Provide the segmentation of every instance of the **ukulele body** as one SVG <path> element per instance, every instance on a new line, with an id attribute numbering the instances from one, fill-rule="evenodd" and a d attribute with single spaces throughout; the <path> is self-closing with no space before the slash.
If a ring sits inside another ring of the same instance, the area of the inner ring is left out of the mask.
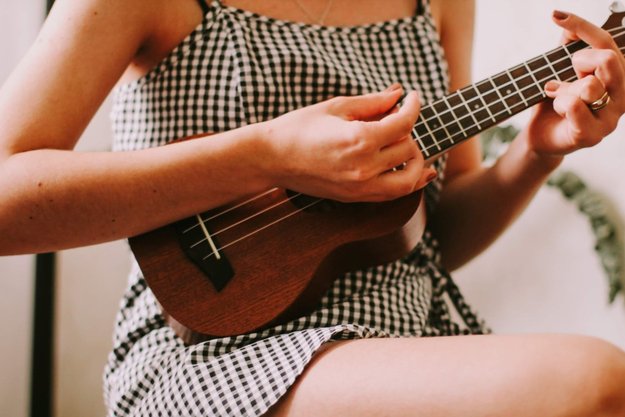
<path id="1" fill-rule="evenodd" d="M 206 222 L 206 227 L 214 233 L 216 243 L 223 246 L 220 252 L 232 266 L 233 276 L 221 290 L 190 260 L 181 246 L 174 225 L 169 225 L 128 240 L 148 284 L 179 335 L 188 343 L 219 337 L 243 334 L 289 321 L 312 311 L 335 280 L 348 271 L 386 263 L 409 253 L 421 238 L 425 225 L 421 191 L 390 202 L 374 203 L 334 204 L 330 207 L 312 207 L 289 216 L 296 209 L 291 202 L 283 203 L 290 196 L 283 190 L 277 189 L 260 198 L 232 210 L 218 208 L 221 214 Z"/>

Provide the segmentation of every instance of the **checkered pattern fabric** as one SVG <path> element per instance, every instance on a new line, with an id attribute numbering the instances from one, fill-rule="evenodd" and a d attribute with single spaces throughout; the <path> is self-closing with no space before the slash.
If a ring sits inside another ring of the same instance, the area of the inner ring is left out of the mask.
<path id="1" fill-rule="evenodd" d="M 105 398 L 110 416 L 260 416 L 288 390 L 322 344 L 335 340 L 376 337 L 406 337 L 484 333 L 489 331 L 468 307 L 448 274 L 442 268 L 435 238 L 428 232 L 409 256 L 391 263 L 350 273 L 337 280 L 312 314 L 262 332 L 217 339 L 186 347 L 165 322 L 155 298 L 135 265 L 116 321 L 113 350 L 104 374 Z M 163 145 L 174 139 L 206 132 L 219 132 L 274 118 L 283 113 L 339 95 L 355 95 L 383 89 L 397 81 L 407 89 L 418 90 L 427 102 L 445 93 L 447 82 L 446 66 L 427 4 L 424 0 L 415 16 L 374 24 L 342 28 L 311 25 L 280 21 L 213 2 L 207 6 L 204 21 L 159 65 L 138 81 L 118 87 L 112 116 L 115 135 L 114 150 L 125 151 Z M 440 189 L 445 160 L 436 163 L 440 178 L 426 190 L 428 209 L 433 209 Z"/>

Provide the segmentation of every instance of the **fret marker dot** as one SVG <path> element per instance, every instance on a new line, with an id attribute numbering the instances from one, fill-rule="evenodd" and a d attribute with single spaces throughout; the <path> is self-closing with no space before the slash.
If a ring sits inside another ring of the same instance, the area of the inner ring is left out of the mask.
<path id="1" fill-rule="evenodd" d="M 506 92 L 506 94 L 510 94 L 513 92 L 509 89 L 507 89 Z"/>

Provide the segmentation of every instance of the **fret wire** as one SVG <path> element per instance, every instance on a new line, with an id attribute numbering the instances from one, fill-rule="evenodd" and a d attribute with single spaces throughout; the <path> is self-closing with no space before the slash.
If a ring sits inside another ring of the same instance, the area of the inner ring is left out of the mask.
<path id="1" fill-rule="evenodd" d="M 544 95 L 540 94 L 538 94 L 529 98 L 530 101 L 539 97 L 544 98 Z M 503 115 L 507 112 L 503 111 L 496 114 L 494 115 L 496 116 Z M 457 139 L 460 139 L 460 141 L 464 138 L 466 138 L 466 136 L 457 136 Z M 561 81 L 570 81 L 574 79 L 574 77 L 573 78 L 569 78 Z M 429 148 L 428 150 L 428 154 L 426 159 L 430 157 Z M 475 125 L 471 127 L 475 128 L 477 126 Z"/>
<path id="2" fill-rule="evenodd" d="M 541 89 L 539 90 L 542 92 L 529 98 L 529 100 L 532 100 L 539 97 L 544 98 L 545 96 Z M 479 124 L 475 118 L 473 119 L 476 121 L 476 125 L 471 126 L 471 128 L 479 127 L 477 128 L 481 129 L 481 128 Z M 463 133 L 463 136 L 457 136 L 458 139 L 462 140 L 462 139 L 467 137 L 466 133 Z M 496 116 L 503 115 L 507 112 L 503 111 L 505 112 L 500 112 L 495 115 Z M 572 76 L 574 77 L 563 81 L 573 80 L 576 77 Z M 567 71 L 571 68 L 568 68 L 564 70 L 561 72 L 563 73 Z M 524 91 L 532 87 L 528 87 L 522 90 Z M 428 151 L 428 155 L 429 157 L 429 153 Z M 558 76 L 559 78 L 559 73 Z"/>
<path id="3" fill-rule="evenodd" d="M 542 56 L 545 60 L 546 61 L 548 66 L 557 80 L 558 78 L 559 80 L 559 76 L 555 69 L 551 63 L 551 61 L 547 58 L 546 54 L 543 54 Z"/>
<path id="4" fill-rule="evenodd" d="M 512 114 L 513 113 L 504 98 L 501 94 L 498 87 L 495 84 L 493 80 L 493 77 L 489 78 L 488 79 L 488 80 L 493 87 L 497 95 L 499 96 L 500 100 L 504 106 L 507 110 L 509 114 Z"/>
<path id="5" fill-rule="evenodd" d="M 492 119 L 494 123 L 496 123 L 496 119 L 492 113 L 489 107 L 486 103 L 482 94 L 477 87 L 477 85 L 481 83 L 480 81 L 480 83 L 476 83 L 472 85 L 477 94 L 484 106 L 486 110 Z"/>
<path id="6" fill-rule="evenodd" d="M 419 148 L 420 148 L 422 152 L 428 152 L 428 157 L 430 156 L 428 151 L 429 147 L 426 147 L 421 138 L 420 135 L 417 134 L 416 127 L 412 129 L 412 132 L 419 144 Z"/>
<path id="7" fill-rule="evenodd" d="M 573 58 L 572 54 L 571 54 L 566 45 L 565 44 L 562 48 L 566 53 L 568 57 L 571 61 L 572 63 Z"/>
<path id="8" fill-rule="evenodd" d="M 462 95 L 461 91 L 460 89 L 457 93 L 464 105 L 467 110 L 468 110 L 469 114 L 474 121 L 481 130 L 481 126 L 474 115 L 467 102 Z"/>
<path id="9" fill-rule="evenodd" d="M 464 107 L 468 107 L 463 104 L 460 105 L 455 107 L 451 106 L 449 111 L 453 113 L 455 111 L 453 110 L 458 110 Z M 556 63 L 556 64 L 566 60 L 569 57 L 563 57 L 554 63 Z M 525 64 L 521 64 L 511 68 L 511 70 L 517 69 L 518 68 L 522 68 Z M 477 85 L 484 84 L 482 83 L 486 83 L 490 80 L 488 78 L 487 80 L 483 80 L 475 84 Z M 500 102 L 505 103 L 504 97 L 503 97 L 499 94 L 500 98 L 501 98 Z M 497 77 L 504 74 L 500 73 L 491 78 Z M 418 120 L 417 125 L 422 122 L 422 118 Z M 504 87 L 511 83 L 506 83 L 500 87 Z M 520 91 L 524 91 L 528 89 L 529 88 L 525 88 Z M 498 92 L 496 88 L 492 88 L 494 89 L 496 93 Z M 442 98 L 446 100 L 446 96 Z M 560 47 L 559 50 L 564 48 Z M 561 71 L 565 73 L 565 70 Z M 557 49 L 553 51 L 557 51 L 558 49 Z M 442 113 L 445 114 L 446 112 Z M 571 68 L 566 68 L 569 69 Z"/>
<path id="10" fill-rule="evenodd" d="M 506 70 L 505 72 L 508 77 L 511 81 L 513 85 L 516 89 L 518 92 L 518 94 L 521 98 L 526 108 L 528 105 L 528 104 L 523 94 L 520 94 L 521 91 L 518 85 L 515 80 L 510 73 L 509 70 Z"/>
<path id="11" fill-rule="evenodd" d="M 446 134 L 446 138 L 451 138 L 452 136 L 449 132 L 447 128 L 445 123 L 442 121 L 438 113 L 435 109 L 433 105 L 430 108 L 444 130 Z M 440 149 L 441 151 L 441 146 L 436 138 L 434 138 L 439 151 Z"/>
<path id="12" fill-rule="evenodd" d="M 450 105 L 450 104 L 446 96 L 444 96 L 443 99 L 447 106 L 449 108 L 453 118 L 460 128 L 460 129 L 462 132 L 463 136 L 466 136 L 466 132 L 465 132 L 464 128 L 457 117 L 456 113 L 453 111 L 454 107 Z"/>
<path id="13" fill-rule="evenodd" d="M 432 138 L 434 141 L 434 143 L 438 144 L 438 142 L 428 123 L 426 118 L 423 118 L 423 122 L 429 134 Z M 440 145 L 439 148 L 440 150 Z"/>
<path id="14" fill-rule="evenodd" d="M 528 71 L 531 77 L 534 81 L 536 85 L 539 89 L 540 90 L 543 97 L 547 96 L 546 95 L 546 93 L 544 92 L 542 87 L 534 75 L 533 71 L 530 68 L 527 63 L 526 61 L 524 64 Z"/>

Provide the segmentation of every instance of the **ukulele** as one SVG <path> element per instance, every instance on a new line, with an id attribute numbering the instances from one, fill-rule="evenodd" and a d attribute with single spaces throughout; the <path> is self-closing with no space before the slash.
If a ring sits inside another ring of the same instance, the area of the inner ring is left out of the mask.
<path id="1" fill-rule="evenodd" d="M 341 203 L 276 188 L 229 205 L 211 210 L 129 239 L 130 244 L 147 282 L 177 333 L 189 344 L 210 338 L 243 334 L 287 322 L 313 310 L 334 280 L 347 272 L 393 261 L 409 253 L 422 237 L 425 219 L 420 191 L 392 201 L 377 203 Z M 577 78 L 571 62 L 572 53 L 590 47 L 580 40 L 559 47 L 477 83 L 468 86 L 424 106 L 411 133 L 426 160 L 432 160 L 465 140 L 546 99 L 543 87 L 548 80 L 572 81 Z M 625 46 L 625 8 L 615 1 L 611 7 L 611 16 L 603 27 L 611 34 L 623 53 Z"/>

